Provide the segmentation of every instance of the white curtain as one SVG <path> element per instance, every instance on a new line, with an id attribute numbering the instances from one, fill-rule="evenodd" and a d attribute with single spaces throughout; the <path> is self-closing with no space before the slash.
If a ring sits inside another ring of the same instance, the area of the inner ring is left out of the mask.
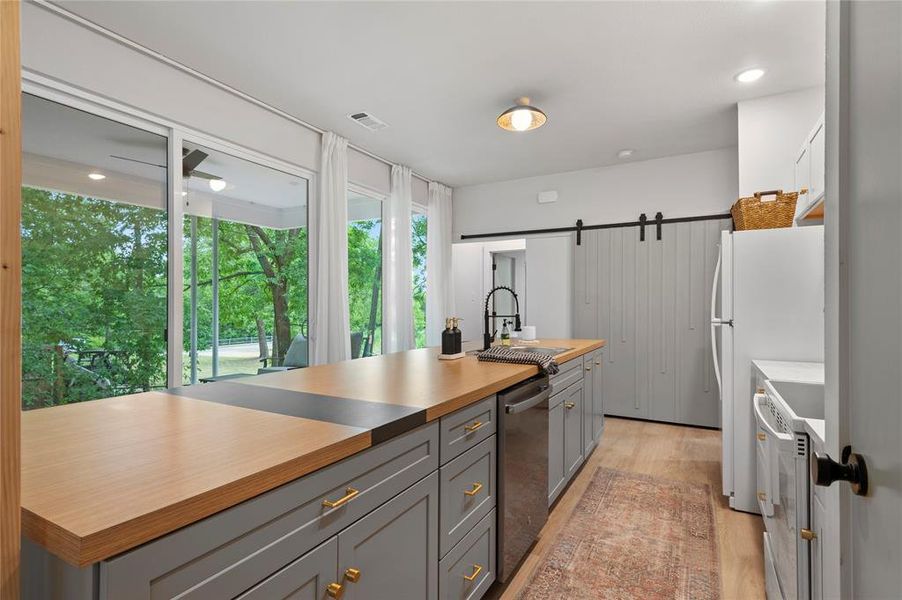
<path id="1" fill-rule="evenodd" d="M 311 287 L 310 302 L 310 365 L 316 365 L 351 359 L 351 350 L 348 297 L 347 215 L 347 140 L 329 131 L 322 135 L 321 165 L 318 192 L 313 198 L 309 208 L 309 226 L 308 230 L 310 254 L 309 279 Z"/>
<path id="2" fill-rule="evenodd" d="M 385 215 L 383 238 L 383 353 L 391 353 L 415 348 L 413 313 L 412 281 L 411 212 L 412 208 L 411 179 L 411 171 L 409 167 L 393 165 L 391 176 L 391 192 L 384 211 Z"/>
<path id="3" fill-rule="evenodd" d="M 441 332 L 444 328 L 444 321 L 446 317 L 454 316 L 454 300 L 452 262 L 451 254 L 452 250 L 452 189 L 436 182 L 430 182 L 428 188 L 427 223 L 426 296 L 426 346 L 436 346 L 441 344 Z"/>

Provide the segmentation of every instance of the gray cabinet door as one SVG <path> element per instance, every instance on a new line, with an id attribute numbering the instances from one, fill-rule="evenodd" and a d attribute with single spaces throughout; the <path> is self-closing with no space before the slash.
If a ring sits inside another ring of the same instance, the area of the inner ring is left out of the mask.
<path id="1" fill-rule="evenodd" d="M 563 488 L 565 483 L 564 448 L 564 406 L 560 396 L 564 394 L 559 394 L 556 403 L 550 402 L 549 417 L 549 432 L 548 441 L 549 445 L 548 456 L 549 461 L 548 476 L 549 480 L 548 487 L 549 506 L 553 503 Z"/>
<path id="2" fill-rule="evenodd" d="M 343 578 L 350 568 L 360 572 L 357 581 L 344 580 L 344 600 L 382 599 L 403 600 L 436 600 L 438 596 L 438 520 L 439 496 L 438 473 L 434 472 L 339 534 L 339 572 Z"/>
<path id="3" fill-rule="evenodd" d="M 466 535 L 469 530 L 494 508 L 496 501 L 496 455 L 495 451 L 496 437 L 492 436 L 486 440 L 440 468 L 440 498 L 441 504 L 440 527 L 440 556 L 443 556 Z"/>
<path id="4" fill-rule="evenodd" d="M 605 355 L 603 350 L 599 350 L 595 355 L 593 362 L 593 406 L 591 411 L 592 417 L 592 435 L 595 444 L 599 443 L 604 427 L 604 416 L 605 412 L 603 390 L 604 362 Z"/>
<path id="5" fill-rule="evenodd" d="M 326 588 L 333 583 L 339 583 L 337 568 L 337 560 L 338 540 L 334 537 L 293 562 L 249 590 L 239 595 L 236 600 L 270 600 L 276 598 L 288 600 L 321 600 L 326 597 Z"/>
<path id="6" fill-rule="evenodd" d="M 569 388 L 565 393 L 566 396 L 563 403 L 564 409 L 564 449 L 565 479 L 568 481 L 578 469 L 583 459 L 582 426 L 583 386 L 581 382 Z"/>
<path id="7" fill-rule="evenodd" d="M 595 406 L 594 393 L 595 395 L 595 366 L 597 351 L 584 355 L 583 360 L 583 399 L 581 415 L 582 415 L 582 440 L 584 457 L 588 457 L 594 447 L 596 439 L 593 433 L 593 413 Z"/>

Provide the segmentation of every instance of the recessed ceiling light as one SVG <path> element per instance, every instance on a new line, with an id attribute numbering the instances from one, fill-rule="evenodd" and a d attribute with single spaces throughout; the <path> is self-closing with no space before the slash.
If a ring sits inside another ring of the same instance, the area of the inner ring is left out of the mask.
<path id="1" fill-rule="evenodd" d="M 624 149 L 620 151 L 619 151 L 617 155 L 619 159 L 624 159 L 628 158 L 632 156 L 634 152 L 634 150 L 630 149 Z"/>
<path id="2" fill-rule="evenodd" d="M 225 179 L 209 179 L 209 188 L 215 192 L 219 192 L 225 189 L 227 185 Z"/>
<path id="3" fill-rule="evenodd" d="M 530 100 L 527 96 L 516 99 L 516 105 L 503 112 L 497 119 L 497 124 L 505 130 L 518 132 L 531 130 L 540 127 L 545 124 L 547 118 L 544 112 L 537 108 L 530 106 Z"/>
<path id="4" fill-rule="evenodd" d="M 760 68 L 752 68 L 743 71 L 736 75 L 735 80 L 742 83 L 750 83 L 758 80 L 764 75 L 765 71 Z"/>
<path id="5" fill-rule="evenodd" d="M 98 181 L 105 179 L 106 177 L 104 174 L 96 172 L 92 172 L 88 174 L 88 177 L 93 180 Z"/>

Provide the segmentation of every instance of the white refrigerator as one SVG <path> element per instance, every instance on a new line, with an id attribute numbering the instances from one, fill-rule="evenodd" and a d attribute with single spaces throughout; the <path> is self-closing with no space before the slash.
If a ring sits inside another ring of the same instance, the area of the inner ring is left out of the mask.
<path id="1" fill-rule="evenodd" d="M 780 229 L 722 232 L 711 297 L 711 330 L 713 357 L 720 391 L 723 442 L 722 449 L 723 492 L 733 509 L 759 514 L 756 491 L 755 423 L 752 404 L 755 387 L 751 367 L 751 360 L 824 361 L 824 234 L 823 225 Z"/>

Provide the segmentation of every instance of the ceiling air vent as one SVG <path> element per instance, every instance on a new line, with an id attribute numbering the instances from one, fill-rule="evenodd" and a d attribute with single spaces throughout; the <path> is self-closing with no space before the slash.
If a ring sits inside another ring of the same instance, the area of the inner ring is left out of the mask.
<path id="1" fill-rule="evenodd" d="M 361 112 L 357 113 L 351 114 L 348 117 L 362 126 L 372 131 L 377 131 L 388 127 L 388 124 L 374 116 L 365 112 Z"/>

